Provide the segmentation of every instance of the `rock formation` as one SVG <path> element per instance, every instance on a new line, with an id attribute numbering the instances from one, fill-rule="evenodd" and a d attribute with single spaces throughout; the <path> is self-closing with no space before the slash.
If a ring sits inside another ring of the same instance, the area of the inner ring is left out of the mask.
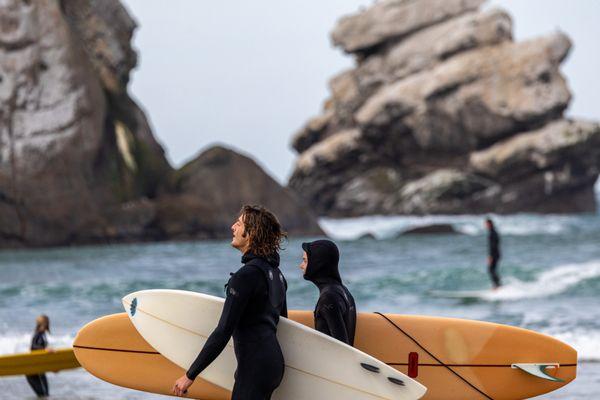
<path id="1" fill-rule="evenodd" d="M 342 216 L 381 214 L 510 212 L 571 212 L 594 211 L 596 207 L 593 186 L 600 170 L 600 126 L 595 123 L 567 120 L 562 116 L 572 97 L 559 68 L 571 48 L 570 38 L 559 32 L 523 42 L 512 41 L 512 20 L 503 10 L 479 11 L 482 0 L 388 0 L 376 3 L 368 9 L 340 20 L 332 33 L 333 43 L 356 57 L 356 66 L 330 80 L 331 97 L 326 101 L 323 113 L 309 121 L 293 138 L 292 145 L 299 155 L 289 186 L 301 194 L 321 215 Z"/>
<path id="2" fill-rule="evenodd" d="M 284 188 L 262 170 L 252 159 L 220 146 L 215 146 L 205 151 L 193 160 L 182 167 L 176 174 L 175 183 L 178 194 L 159 199 L 159 216 L 167 237 L 186 237 L 204 234 L 208 237 L 222 237 L 231 235 L 230 227 L 242 204 L 263 204 L 276 214 L 289 234 L 313 234 L 322 233 L 313 214 L 304 207 L 290 189 Z"/>
<path id="3" fill-rule="evenodd" d="M 163 219 L 165 204 L 183 194 L 178 191 L 173 170 L 165 158 L 163 149 L 154 137 L 144 113 L 127 93 L 128 76 L 138 60 L 130 41 L 136 24 L 118 0 L 7 0 L 0 3 L 0 247 L 61 245 L 128 240 L 170 239 L 169 224 L 186 222 Z M 207 210 L 217 206 L 223 212 L 222 204 L 212 203 L 215 198 L 204 198 L 201 203 L 205 212 L 195 219 L 195 228 L 187 231 L 187 237 L 217 237 L 227 231 L 231 221 L 218 220 Z M 291 210 L 293 231 L 320 232 L 314 218 L 288 195 L 290 211 L 295 205 L 299 220 Z M 199 208 L 195 198 L 204 195 L 197 192 L 184 193 L 190 201 L 177 204 L 186 218 Z M 198 172 L 202 178 L 211 179 L 210 164 Z M 239 208 L 242 198 L 234 191 L 229 193 L 232 205 L 237 199 Z M 253 178 L 266 180 L 264 172 L 256 170 Z M 263 200 L 246 196 L 243 201 Z"/>
<path id="4" fill-rule="evenodd" d="M 398 237 L 409 235 L 429 235 L 446 234 L 444 235 L 453 234 L 461 234 L 452 225 L 448 224 L 430 224 L 432 225 L 416 226 L 418 227 L 409 228 L 399 234 L 398 233 Z"/>

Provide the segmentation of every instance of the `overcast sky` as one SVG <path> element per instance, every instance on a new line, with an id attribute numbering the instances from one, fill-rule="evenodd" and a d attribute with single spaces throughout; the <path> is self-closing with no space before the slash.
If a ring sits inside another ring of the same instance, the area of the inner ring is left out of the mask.
<path id="1" fill-rule="evenodd" d="M 139 24 L 134 39 L 134 46 L 139 52 L 139 65 L 132 75 L 130 91 L 144 109 L 173 166 L 178 167 L 214 143 L 224 144 L 251 156 L 275 178 L 284 184 L 291 173 L 296 155 L 290 148 L 290 138 L 307 120 L 321 111 L 323 101 L 328 95 L 327 81 L 336 73 L 352 65 L 352 58 L 331 47 L 329 33 L 338 18 L 373 2 L 362 0 L 286 0 L 262 0 L 250 2 L 230 1 L 212 2 L 185 0 L 122 0 Z M 559 0 L 492 0 L 485 6 L 506 8 L 513 17 L 514 35 L 517 40 L 543 35 L 559 29 L 567 33 L 575 44 L 562 70 L 567 77 L 574 98 L 568 111 L 569 116 L 600 120 L 600 87 L 598 76 L 600 69 L 600 54 L 598 46 L 600 35 L 600 0 L 575 0 L 567 2 Z"/>

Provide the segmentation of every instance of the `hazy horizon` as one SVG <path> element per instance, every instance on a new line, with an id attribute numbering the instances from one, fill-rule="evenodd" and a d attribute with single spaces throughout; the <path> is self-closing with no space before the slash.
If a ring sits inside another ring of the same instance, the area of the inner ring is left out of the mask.
<path id="1" fill-rule="evenodd" d="M 172 165 L 179 167 L 210 146 L 218 144 L 227 146 L 250 156 L 280 183 L 286 183 L 297 155 L 290 147 L 291 136 L 310 118 L 321 112 L 323 102 L 329 95 L 328 82 L 335 74 L 353 65 L 353 57 L 330 45 L 329 33 L 339 18 L 373 2 L 362 0 L 332 0 L 325 3 L 309 2 L 269 2 L 236 4 L 172 1 L 168 6 L 157 0 L 123 0 L 126 6 L 139 25 L 132 42 L 139 54 L 139 65 L 132 73 L 130 92 L 143 108 Z M 495 0 L 487 3 L 484 8 L 497 7 L 507 9 L 513 18 L 514 38 L 518 41 L 560 30 L 568 34 L 574 45 L 561 70 L 568 80 L 573 97 L 566 116 L 600 121 L 600 92 L 594 86 L 594 73 L 600 69 L 600 57 L 597 53 L 595 40 L 600 32 L 594 17 L 600 16 L 600 2 L 582 0 L 571 4 L 566 14 L 563 2 L 538 0 Z"/>

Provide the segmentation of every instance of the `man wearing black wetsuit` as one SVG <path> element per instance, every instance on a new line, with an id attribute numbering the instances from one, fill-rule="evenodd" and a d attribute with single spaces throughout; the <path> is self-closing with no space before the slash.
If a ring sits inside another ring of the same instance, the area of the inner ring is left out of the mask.
<path id="1" fill-rule="evenodd" d="M 280 243 L 285 234 L 275 216 L 263 207 L 255 206 L 244 206 L 237 221 L 232 226 L 233 237 L 232 246 L 241 251 L 243 255 L 241 260 L 244 265 L 231 277 L 226 287 L 226 297 L 224 307 L 218 324 L 207 340 L 203 348 L 185 375 L 176 381 L 173 391 L 177 396 L 182 396 L 200 373 L 213 362 L 222 351 L 232 336 L 237 363 L 237 367 L 231 400 L 269 400 L 273 391 L 280 385 L 284 372 L 284 360 L 276 334 L 280 315 L 287 317 L 286 293 L 287 283 L 279 268 L 279 257 Z"/>
<path id="2" fill-rule="evenodd" d="M 350 345 L 354 344 L 356 321 L 356 308 L 354 300 L 348 289 L 343 285 L 339 272 L 339 252 L 337 246 L 331 240 L 318 240 L 313 242 L 301 244 L 304 251 L 303 262 L 300 267 L 304 272 L 304 279 L 311 281 L 318 287 L 320 294 L 314 312 L 315 329 Z"/>
<path id="3" fill-rule="evenodd" d="M 497 272 L 497 265 L 500 258 L 500 239 L 493 222 L 490 218 L 487 218 L 485 223 L 488 231 L 488 271 L 493 284 L 494 290 L 501 286 L 500 278 Z"/>

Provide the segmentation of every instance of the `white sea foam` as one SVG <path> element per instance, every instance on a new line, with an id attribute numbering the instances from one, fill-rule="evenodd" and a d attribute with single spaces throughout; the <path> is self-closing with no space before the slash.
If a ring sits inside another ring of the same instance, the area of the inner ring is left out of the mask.
<path id="1" fill-rule="evenodd" d="M 523 281 L 513 278 L 507 278 L 504 286 L 494 291 L 482 291 L 478 297 L 484 300 L 494 301 L 505 300 L 516 300 L 536 298 L 542 298 L 561 293 L 578 284 L 589 279 L 600 277 L 600 261 L 597 260 L 579 264 L 562 265 L 543 272 L 533 281 Z"/>
<path id="2" fill-rule="evenodd" d="M 0 335 L 0 354 L 9 354 L 20 353 L 29 351 L 29 347 L 31 342 L 32 334 L 31 332 L 27 333 L 6 333 Z M 56 336 L 48 334 L 47 336 L 49 345 L 49 347 L 53 347 L 57 348 L 64 347 L 71 347 L 74 339 L 71 335 L 60 335 Z"/>
<path id="3" fill-rule="evenodd" d="M 322 227 L 329 236 L 339 240 L 353 240 L 369 233 L 378 239 L 384 239 L 393 238 L 398 234 L 410 228 L 434 224 L 450 224 L 459 232 L 469 235 L 480 235 L 485 233 L 484 223 L 485 215 L 439 215 L 417 216 L 383 216 L 379 215 L 344 219 L 321 218 L 320 223 Z M 500 234 L 521 236 L 522 235 L 546 234 L 553 235 L 565 233 L 582 228 L 581 216 L 559 215 L 547 215 L 516 214 L 512 215 L 492 215 Z"/>
<path id="4" fill-rule="evenodd" d="M 576 330 L 565 332 L 546 332 L 550 335 L 568 344 L 577 350 L 578 354 L 578 360 L 585 362 L 600 362 L 600 331 L 594 331 L 579 329 L 574 329 Z"/>
<path id="5" fill-rule="evenodd" d="M 0 335 L 0 354 L 9 354 L 23 352 L 28 350 L 31 339 L 31 334 L 9 334 L 5 335 Z"/>

